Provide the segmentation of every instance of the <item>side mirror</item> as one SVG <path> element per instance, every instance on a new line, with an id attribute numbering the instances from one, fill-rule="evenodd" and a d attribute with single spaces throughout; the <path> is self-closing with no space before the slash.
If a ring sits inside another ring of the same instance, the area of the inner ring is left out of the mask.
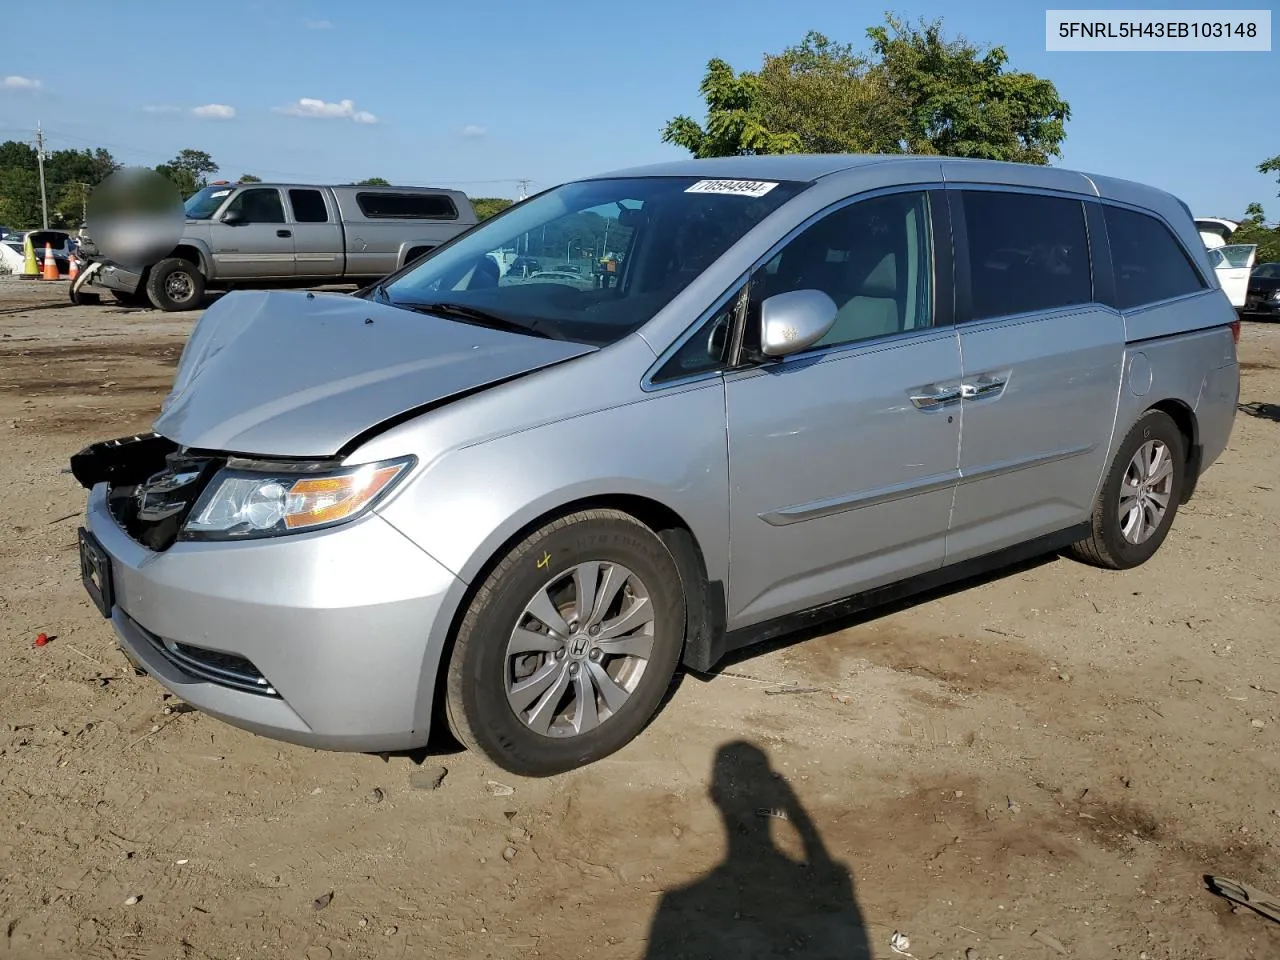
<path id="1" fill-rule="evenodd" d="M 808 348 L 823 338 L 832 328 L 839 308 L 828 294 L 818 290 L 806 289 L 777 294 L 765 300 L 760 307 L 760 345 L 762 354 L 767 357 L 783 357 Z"/>
<path id="2" fill-rule="evenodd" d="M 227 225 L 236 226 L 245 223 L 244 216 L 241 211 L 233 209 L 227 211 L 222 218 L 222 222 Z"/>

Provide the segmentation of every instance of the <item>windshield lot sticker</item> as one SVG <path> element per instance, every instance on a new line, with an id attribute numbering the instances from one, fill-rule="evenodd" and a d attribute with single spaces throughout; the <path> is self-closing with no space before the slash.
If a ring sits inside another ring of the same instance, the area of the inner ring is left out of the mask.
<path id="1" fill-rule="evenodd" d="M 686 189 L 686 193 L 720 194 L 737 195 L 758 198 L 765 195 L 778 185 L 776 182 L 737 180 L 702 180 Z"/>

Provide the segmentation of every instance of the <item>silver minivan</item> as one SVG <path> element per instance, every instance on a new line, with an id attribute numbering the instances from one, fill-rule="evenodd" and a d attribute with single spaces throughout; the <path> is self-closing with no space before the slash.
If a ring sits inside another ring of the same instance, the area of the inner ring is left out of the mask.
<path id="1" fill-rule="evenodd" d="M 134 664 L 195 707 L 257 733 L 326 749 L 381 751 L 420 747 L 442 720 L 460 741 L 514 774 L 549 775 L 595 761 L 630 742 L 653 717 L 678 665 L 707 672 L 728 652 L 822 617 L 943 584 L 1016 559 L 1062 549 L 1103 568 L 1129 569 L 1154 555 L 1203 472 L 1225 450 L 1238 404 L 1237 317 L 1212 272 L 1189 210 L 1175 197 L 1142 185 L 1054 168 L 930 157 L 765 156 L 679 162 L 566 183 L 516 205 L 358 295 L 236 291 L 213 305 L 195 326 L 153 434 L 95 444 L 73 458 L 73 473 L 91 491 L 80 545 L 83 582 Z M 499 269 L 521 255 L 555 262 L 565 281 Z"/>

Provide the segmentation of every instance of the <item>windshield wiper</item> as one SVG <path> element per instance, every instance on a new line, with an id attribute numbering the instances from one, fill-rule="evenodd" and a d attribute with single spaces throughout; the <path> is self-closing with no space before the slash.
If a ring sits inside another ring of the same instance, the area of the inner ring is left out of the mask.
<path id="1" fill-rule="evenodd" d="M 532 324 L 526 324 L 504 316 L 481 309 L 462 304 L 449 302 L 415 303 L 393 302 L 389 301 L 392 305 L 417 312 L 437 314 L 449 318 L 472 324 L 550 339 L 565 339 L 550 332 L 536 328 L 537 320 Z"/>

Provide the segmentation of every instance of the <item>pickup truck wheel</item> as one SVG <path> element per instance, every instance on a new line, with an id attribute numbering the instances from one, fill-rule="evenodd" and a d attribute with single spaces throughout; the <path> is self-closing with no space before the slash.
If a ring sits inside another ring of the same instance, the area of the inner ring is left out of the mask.
<path id="1" fill-rule="evenodd" d="M 635 518 L 615 510 L 596 509 L 566 515 L 537 530 L 503 557 L 478 590 L 463 618 L 447 668 L 445 707 L 450 727 L 459 741 L 510 773 L 532 777 L 549 776 L 588 764 L 611 754 L 633 739 L 655 714 L 672 679 L 685 636 L 685 600 L 677 565 L 662 540 Z"/>
<path id="2" fill-rule="evenodd" d="M 183 311 L 198 308 L 202 303 L 205 291 L 205 280 L 198 267 L 186 260 L 178 258 L 170 258 L 161 261 L 151 269 L 146 282 L 146 293 L 152 304 L 158 309 L 170 312 Z"/>

